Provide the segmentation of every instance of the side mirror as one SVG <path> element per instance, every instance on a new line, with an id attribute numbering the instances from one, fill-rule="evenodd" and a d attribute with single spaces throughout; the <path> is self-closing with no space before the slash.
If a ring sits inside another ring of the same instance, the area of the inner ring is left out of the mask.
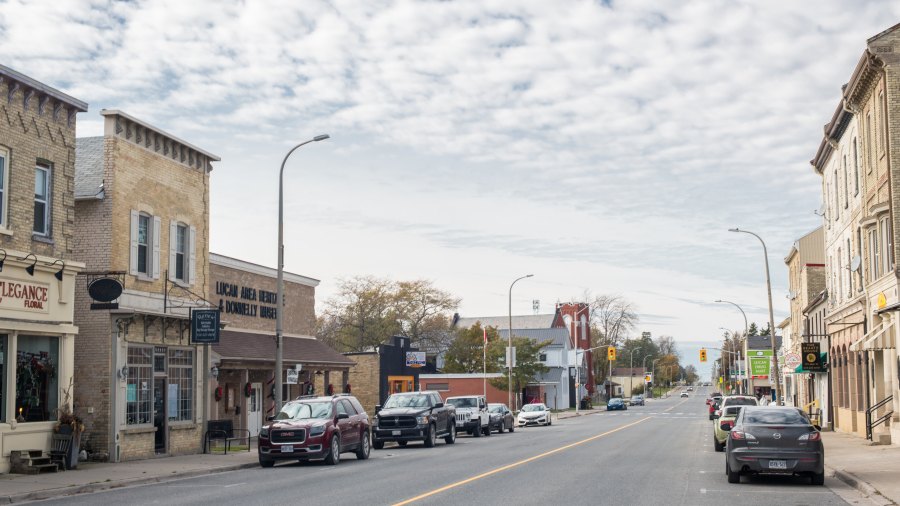
<path id="1" fill-rule="evenodd" d="M 435 403 L 434 407 L 435 409 L 444 407 L 444 404 L 440 402 L 439 403 Z"/>
<path id="2" fill-rule="evenodd" d="M 381 405 L 376 405 L 375 408 L 375 412 L 376 414 L 381 411 L 382 407 Z"/>
<path id="3" fill-rule="evenodd" d="M 821 431 L 821 426 L 816 424 L 813 425 L 813 426 L 817 431 Z"/>
<path id="4" fill-rule="evenodd" d="M 338 420 L 343 419 L 348 419 L 349 417 L 350 416 L 346 413 L 340 413 L 336 416 Z"/>
<path id="5" fill-rule="evenodd" d="M 267 421 L 271 422 L 275 420 L 275 417 L 273 416 L 269 416 L 268 418 L 267 416 Z"/>

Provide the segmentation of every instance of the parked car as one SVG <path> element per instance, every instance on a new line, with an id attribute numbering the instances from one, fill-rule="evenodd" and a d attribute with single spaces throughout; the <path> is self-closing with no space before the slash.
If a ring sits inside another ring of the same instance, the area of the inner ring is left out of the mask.
<path id="1" fill-rule="evenodd" d="M 773 406 L 763 407 L 747 406 L 740 409 L 733 427 L 729 432 L 726 444 L 726 472 L 729 483 L 739 483 L 741 475 L 754 473 L 796 474 L 809 476 L 813 485 L 824 485 L 824 448 L 818 427 L 813 424 L 802 410 L 796 408 Z"/>
<path id="2" fill-rule="evenodd" d="M 515 424 L 515 419 L 512 413 L 505 404 L 499 403 L 492 403 L 488 405 L 490 417 L 491 430 L 497 430 L 499 434 L 506 430 L 510 432 L 514 432 Z"/>
<path id="3" fill-rule="evenodd" d="M 614 410 L 627 410 L 628 405 L 620 398 L 613 398 L 608 401 L 607 406 L 607 411 Z"/>
<path id="4" fill-rule="evenodd" d="M 714 420 L 716 412 L 719 410 L 720 406 L 718 402 L 714 401 L 710 404 L 709 411 L 709 420 Z"/>
<path id="5" fill-rule="evenodd" d="M 544 424 L 542 425 L 548 426 L 552 425 L 552 419 L 550 410 L 544 403 L 533 403 L 531 404 L 526 404 L 519 413 L 517 419 L 517 425 L 522 426 Z"/>
<path id="6" fill-rule="evenodd" d="M 368 459 L 370 451 L 369 418 L 356 398 L 346 393 L 333 396 L 303 396 L 286 404 L 279 413 L 261 428 L 258 439 L 258 458 L 261 467 L 271 467 L 279 460 L 303 460 L 324 459 L 327 464 L 334 465 L 339 463 L 341 453 L 354 452 L 359 460 Z"/>
<path id="7" fill-rule="evenodd" d="M 435 391 L 421 391 L 391 394 L 383 406 L 379 405 L 375 407 L 376 414 L 374 419 L 372 443 L 375 449 L 383 449 L 385 442 L 396 442 L 403 447 L 410 441 L 423 441 L 426 447 L 434 447 L 438 438 L 444 438 L 445 443 L 454 444 L 457 436 L 456 412 L 453 406 L 444 404 L 439 393 Z"/>
<path id="8" fill-rule="evenodd" d="M 640 405 L 642 406 L 646 404 L 644 400 L 643 395 L 635 395 L 637 396 L 632 396 L 629 401 L 629 406 Z"/>
<path id="9" fill-rule="evenodd" d="M 448 405 L 452 405 L 455 409 L 456 424 L 459 430 L 465 430 L 468 434 L 478 438 L 482 435 L 490 436 L 492 432 L 490 425 L 490 414 L 488 411 L 486 400 L 484 396 L 472 395 L 474 396 L 465 396 L 451 397 L 446 400 Z"/>

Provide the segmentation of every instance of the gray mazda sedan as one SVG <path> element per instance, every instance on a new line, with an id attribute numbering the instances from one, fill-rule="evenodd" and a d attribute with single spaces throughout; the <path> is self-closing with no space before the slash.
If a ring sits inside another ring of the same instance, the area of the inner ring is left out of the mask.
<path id="1" fill-rule="evenodd" d="M 729 483 L 739 483 L 741 475 L 761 473 L 772 474 L 785 474 L 809 476 L 813 485 L 824 485 L 824 448 L 819 430 L 801 409 L 787 407 L 769 406 L 763 407 L 747 406 L 742 408 L 732 427 L 726 440 L 726 472 Z"/>

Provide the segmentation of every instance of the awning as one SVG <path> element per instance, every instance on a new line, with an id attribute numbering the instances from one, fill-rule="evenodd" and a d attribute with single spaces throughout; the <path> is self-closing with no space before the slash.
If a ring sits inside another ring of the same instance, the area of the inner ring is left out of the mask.
<path id="1" fill-rule="evenodd" d="M 883 327 L 884 322 L 883 322 L 873 328 L 861 338 L 851 344 L 849 348 L 850 351 L 860 351 L 861 344 L 865 342 L 870 338 L 879 334 L 883 331 L 882 327 Z"/>
<path id="2" fill-rule="evenodd" d="M 893 323 L 880 329 L 877 333 L 867 335 L 867 339 L 861 343 L 857 340 L 856 347 L 850 346 L 852 351 L 889 349 L 895 347 L 893 336 Z"/>

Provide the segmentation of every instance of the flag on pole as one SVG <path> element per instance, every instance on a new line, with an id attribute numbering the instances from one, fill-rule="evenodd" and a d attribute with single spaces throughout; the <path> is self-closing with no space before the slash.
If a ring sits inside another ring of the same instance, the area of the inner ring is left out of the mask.
<path id="1" fill-rule="evenodd" d="M 488 340 L 487 337 L 487 335 L 486 326 L 484 329 L 484 344 L 485 348 Z"/>

